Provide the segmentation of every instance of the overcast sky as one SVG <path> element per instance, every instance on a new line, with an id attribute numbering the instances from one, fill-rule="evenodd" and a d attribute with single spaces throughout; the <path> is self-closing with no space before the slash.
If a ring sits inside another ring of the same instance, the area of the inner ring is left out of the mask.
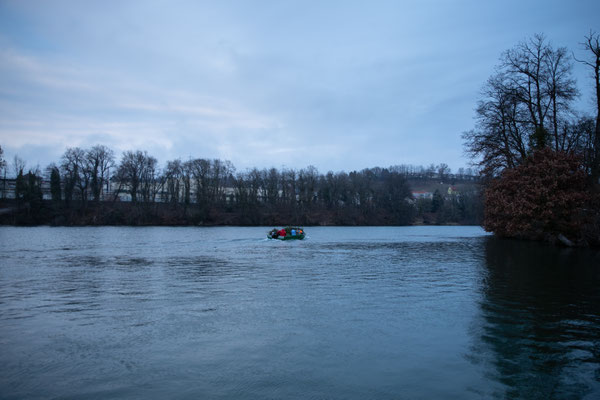
<path id="1" fill-rule="evenodd" d="M 313 164 L 322 172 L 404 164 L 424 165 L 445 162 L 454 170 L 468 166 L 460 134 L 473 127 L 474 108 L 482 85 L 491 74 L 502 52 L 536 33 L 544 33 L 554 46 L 565 46 L 581 55 L 579 43 L 590 30 L 600 31 L 600 1 L 290 1 L 54 1 L 0 0 L 0 143 L 9 162 L 16 153 L 31 167 L 57 161 L 67 147 L 105 144 L 119 155 L 125 150 L 146 150 L 162 163 L 175 158 L 218 158 L 231 160 L 239 171 L 252 166 L 300 168 Z M 591 79 L 582 65 L 574 69 L 582 95 L 579 107 L 591 110 Z"/>

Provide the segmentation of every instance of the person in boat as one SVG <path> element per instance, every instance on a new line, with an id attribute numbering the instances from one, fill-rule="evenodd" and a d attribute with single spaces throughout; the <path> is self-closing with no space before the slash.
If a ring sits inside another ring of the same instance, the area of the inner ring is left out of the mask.
<path id="1" fill-rule="evenodd" d="M 278 230 L 275 228 L 271 230 L 268 234 L 269 237 L 273 239 L 283 238 L 290 237 L 298 237 L 298 236 L 302 237 L 304 236 L 304 232 L 301 228 L 295 227 L 288 227 L 290 226 Z"/>

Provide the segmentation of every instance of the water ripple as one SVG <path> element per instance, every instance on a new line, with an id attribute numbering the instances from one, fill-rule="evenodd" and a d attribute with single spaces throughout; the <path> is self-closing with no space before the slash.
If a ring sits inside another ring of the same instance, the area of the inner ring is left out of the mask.
<path id="1" fill-rule="evenodd" d="M 0 398 L 401 398 L 594 398 L 600 394 L 600 273 L 597 253 L 583 251 L 565 252 L 537 244 L 495 240 L 474 227 L 336 228 L 310 228 L 310 240 L 287 242 L 264 240 L 266 228 L 1 228 L 0 233 L 0 349 L 3 361 L 0 371 Z"/>

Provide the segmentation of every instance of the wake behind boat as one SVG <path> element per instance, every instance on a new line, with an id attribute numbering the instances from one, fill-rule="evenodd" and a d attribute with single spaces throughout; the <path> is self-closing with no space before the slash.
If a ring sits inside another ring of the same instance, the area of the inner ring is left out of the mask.
<path id="1" fill-rule="evenodd" d="M 298 227 L 287 226 L 287 227 L 280 229 L 273 229 L 267 234 L 267 238 L 271 239 L 282 240 L 301 240 L 305 238 L 305 233 L 303 229 Z"/>

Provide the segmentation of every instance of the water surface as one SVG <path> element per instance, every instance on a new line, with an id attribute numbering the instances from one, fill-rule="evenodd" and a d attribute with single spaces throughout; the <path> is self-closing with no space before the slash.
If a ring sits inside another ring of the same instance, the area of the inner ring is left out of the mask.
<path id="1" fill-rule="evenodd" d="M 269 228 L 131 228 L 127 227 L 31 228 L 0 227 L 0 398 L 175 398 L 410 398 L 600 398 L 600 255 L 592 250 L 557 249 L 534 243 L 497 240 L 475 227 L 307 228 L 308 240 L 283 242 L 264 239 Z"/>

